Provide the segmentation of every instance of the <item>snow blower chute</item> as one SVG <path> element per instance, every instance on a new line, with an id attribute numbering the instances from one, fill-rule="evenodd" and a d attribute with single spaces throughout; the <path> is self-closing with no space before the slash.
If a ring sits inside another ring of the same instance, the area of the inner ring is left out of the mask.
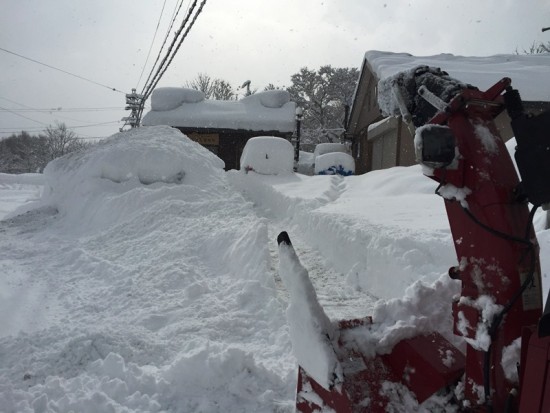
<path id="1" fill-rule="evenodd" d="M 439 183 L 436 193 L 443 197 L 456 250 L 457 264 L 448 271 L 450 277 L 461 282 L 461 295 L 452 301 L 453 333 L 466 341 L 461 352 L 437 331 L 402 339 L 386 354 L 378 354 L 367 346 L 361 346 L 361 337 L 366 337 L 377 321 L 369 318 L 331 323 L 316 300 L 315 292 L 293 249 L 287 233 L 283 233 L 278 237 L 282 273 L 302 275 L 290 281 L 299 285 L 288 309 L 295 317 L 291 323 L 291 335 L 305 338 L 293 343 L 299 366 L 296 402 L 297 411 L 307 413 L 319 411 L 383 413 L 390 411 L 406 411 L 393 407 L 389 390 L 394 385 L 405 386 L 420 404 L 437 392 L 451 394 L 457 412 L 508 412 L 537 413 L 550 412 L 550 303 L 543 313 L 538 245 L 532 224 L 535 209 L 550 203 L 550 112 L 534 116 L 525 114 L 519 93 L 511 87 L 511 79 L 504 78 L 485 91 L 456 81 L 440 70 L 428 67 L 419 67 L 395 76 L 379 86 L 379 92 L 392 96 L 383 110 L 389 115 L 400 116 L 415 133 L 415 152 L 425 174 Z M 507 109 L 517 141 L 516 158 L 522 180 L 520 184 L 512 161 L 495 125 L 495 118 Z M 517 340 L 521 340 L 521 356 L 517 360 L 519 380 L 509 377 L 501 364 L 503 352 Z"/>

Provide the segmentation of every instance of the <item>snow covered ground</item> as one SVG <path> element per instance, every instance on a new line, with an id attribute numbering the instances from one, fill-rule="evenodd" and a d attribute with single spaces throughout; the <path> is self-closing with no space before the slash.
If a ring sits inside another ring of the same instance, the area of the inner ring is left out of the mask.
<path id="1" fill-rule="evenodd" d="M 286 313 L 290 297 L 278 273 L 277 233 L 286 229 L 331 321 L 374 314 L 382 324 L 400 318 L 413 330 L 450 325 L 450 314 L 443 313 L 456 286 L 445 274 L 456 261 L 442 199 L 433 194 L 435 183 L 423 176 L 419 167 L 397 168 L 352 177 L 288 175 L 271 176 L 224 170 L 218 158 L 169 127 L 146 127 L 115 136 L 84 154 L 67 156 L 50 164 L 43 175 L 0 175 L 0 299 L 0 412 L 293 412 L 297 368 Z M 542 230 L 542 213 L 535 220 L 541 251 L 545 291 L 550 277 L 550 230 Z M 372 346 L 390 345 L 392 336 L 374 336 Z"/>

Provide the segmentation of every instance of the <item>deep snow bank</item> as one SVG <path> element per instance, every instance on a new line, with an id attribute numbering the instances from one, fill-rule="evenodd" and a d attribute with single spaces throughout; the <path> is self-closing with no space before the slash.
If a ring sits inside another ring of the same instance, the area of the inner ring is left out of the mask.
<path id="1" fill-rule="evenodd" d="M 3 313 L 18 321 L 0 334 L 0 410 L 19 412 L 53 411 L 58 412 L 234 412 L 289 411 L 294 396 L 295 368 L 284 314 L 276 296 L 267 241 L 267 229 L 241 195 L 229 189 L 221 162 L 211 153 L 171 128 L 153 127 L 120 134 L 82 154 L 68 155 L 47 166 L 47 190 L 39 208 L 0 223 L 6 237 L 0 238 L 0 267 L 4 271 L 1 298 L 14 304 Z"/>
<path id="2" fill-rule="evenodd" d="M 319 250 L 336 270 L 346 275 L 346 282 L 353 287 L 365 290 L 383 299 L 402 297 L 407 287 L 418 280 L 433 282 L 448 270 L 449 265 L 456 260 L 443 202 L 434 192 L 436 184 L 422 174 L 419 165 L 408 168 L 395 168 L 359 176 L 342 177 L 336 176 L 319 176 L 309 177 L 297 174 L 284 177 L 261 176 L 253 173 L 246 174 L 234 171 L 228 172 L 231 182 L 247 196 L 275 217 L 288 220 L 288 232 L 292 238 L 293 231 L 299 232 L 311 246 Z"/>
<path id="3" fill-rule="evenodd" d="M 70 227 L 81 231 L 102 228 L 131 218 L 132 214 L 141 209 L 145 198 L 152 203 L 155 197 L 163 197 L 166 189 L 176 185 L 190 196 L 194 192 L 199 199 L 201 194 L 211 188 L 218 190 L 224 185 L 223 162 L 213 154 L 189 139 L 176 129 L 165 126 L 147 127 L 116 134 L 87 151 L 70 154 L 49 163 L 45 169 L 45 188 L 42 203 L 58 209 Z"/>

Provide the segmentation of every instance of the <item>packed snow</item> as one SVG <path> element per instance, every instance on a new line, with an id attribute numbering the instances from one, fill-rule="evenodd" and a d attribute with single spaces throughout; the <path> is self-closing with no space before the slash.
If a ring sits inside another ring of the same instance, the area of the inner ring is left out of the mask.
<path id="1" fill-rule="evenodd" d="M 286 312 L 312 303 L 310 298 L 301 299 L 296 280 L 280 279 L 302 269 L 308 272 L 320 306 L 313 308 L 312 314 L 324 314 L 331 322 L 372 315 L 377 327 L 360 345 L 365 353 L 386 353 L 399 339 L 435 329 L 456 342 L 452 336 L 451 299 L 460 288 L 446 273 L 457 262 L 442 199 L 433 193 L 437 184 L 424 176 L 419 166 L 393 168 L 357 176 L 308 176 L 295 173 L 264 175 L 249 171 L 224 171 L 221 160 L 171 127 L 145 127 L 116 135 L 83 153 L 68 155 L 49 164 L 44 175 L 0 175 L 0 269 L 0 411 L 11 412 L 293 412 L 298 361 L 292 348 L 298 335 L 288 323 Z M 544 291 L 548 290 L 550 267 L 550 230 L 544 229 L 546 216 L 540 210 L 534 220 L 540 245 Z M 413 412 L 421 409 L 412 397 L 388 382 L 388 391 L 400 394 L 401 411 Z M 278 251 L 276 238 L 281 231 L 288 231 L 297 256 Z M 513 369 L 518 345 L 510 347 L 501 363 Z M 446 412 L 445 403 L 436 398 L 424 402 Z M 339 370 L 335 364 L 327 364 L 326 372 Z M 323 317 L 324 332 L 331 327 Z"/>

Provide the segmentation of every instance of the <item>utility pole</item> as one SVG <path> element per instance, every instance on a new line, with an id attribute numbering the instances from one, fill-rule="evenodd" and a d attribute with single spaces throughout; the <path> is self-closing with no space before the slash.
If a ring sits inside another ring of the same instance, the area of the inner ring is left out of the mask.
<path id="1" fill-rule="evenodd" d="M 143 95 L 136 93 L 136 89 L 132 89 L 132 93 L 126 95 L 126 105 L 125 110 L 130 110 L 131 112 L 129 116 L 121 119 L 126 122 L 123 127 L 119 130 L 122 132 L 125 126 L 129 125 L 132 129 L 140 126 L 140 119 L 139 112 L 143 98 Z"/>

